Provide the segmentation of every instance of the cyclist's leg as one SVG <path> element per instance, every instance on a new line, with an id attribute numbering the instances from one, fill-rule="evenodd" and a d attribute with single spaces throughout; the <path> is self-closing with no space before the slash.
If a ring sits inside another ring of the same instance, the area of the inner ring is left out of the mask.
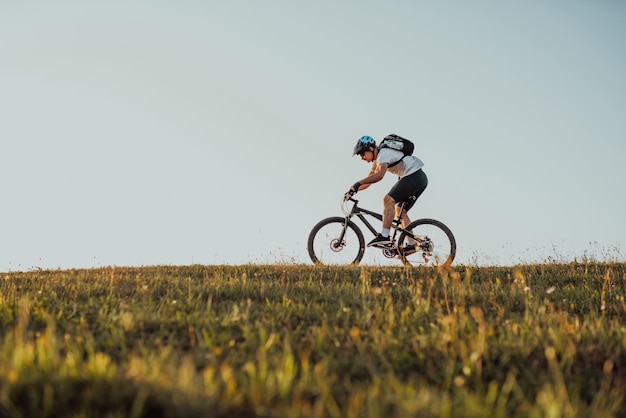
<path id="1" fill-rule="evenodd" d="M 366 245 L 369 247 L 373 246 L 376 247 L 386 247 L 392 243 L 390 236 L 390 230 L 393 220 L 395 201 L 392 197 L 387 194 L 383 199 L 384 207 L 382 217 L 382 228 L 381 232 L 377 234 L 375 238 Z"/>
<path id="2" fill-rule="evenodd" d="M 407 212 L 412 208 L 417 200 L 427 187 L 428 181 L 426 175 L 422 170 L 418 170 L 417 172 L 402 178 L 393 186 L 389 193 L 389 195 L 397 201 L 395 213 L 396 217 L 400 216 L 401 226 L 405 227 L 409 225 L 410 219 Z M 405 244 L 411 245 L 414 244 L 414 240 L 409 238 Z M 402 211 L 402 204 L 404 204 L 404 207 Z"/>
<path id="3" fill-rule="evenodd" d="M 390 194 L 386 194 L 383 199 L 384 206 L 382 224 L 383 229 L 390 229 L 391 225 L 394 218 L 394 209 L 397 202 Z"/>
<path id="4" fill-rule="evenodd" d="M 395 201 L 398 206 L 404 202 L 405 204 L 405 212 L 408 212 L 414 205 L 416 201 L 426 189 L 428 182 L 426 175 L 422 170 L 418 170 L 418 171 L 408 176 L 402 178 L 397 181 L 391 189 L 388 194 Z M 398 213 L 398 209 L 396 209 L 396 216 Z"/>

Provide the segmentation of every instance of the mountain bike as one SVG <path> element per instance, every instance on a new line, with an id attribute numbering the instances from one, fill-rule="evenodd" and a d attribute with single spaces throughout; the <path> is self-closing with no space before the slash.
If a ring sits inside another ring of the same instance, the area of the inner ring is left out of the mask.
<path id="1" fill-rule="evenodd" d="M 342 201 L 342 210 L 345 217 L 330 217 L 322 220 L 315 225 L 309 235 L 307 245 L 309 255 L 314 264 L 331 265 L 359 265 L 364 255 L 366 247 L 363 232 L 351 218 L 356 217 L 362 221 L 366 228 L 376 237 L 377 231 L 368 220 L 366 215 L 382 221 L 382 215 L 373 211 L 358 206 L 358 200 L 351 197 Z M 454 259 L 456 252 L 456 241 L 450 229 L 440 221 L 433 219 L 419 219 L 412 222 L 404 229 L 401 225 L 400 220 L 406 204 L 402 202 L 400 214 L 392 221 L 391 245 L 383 247 L 369 247 L 380 249 L 385 257 L 398 259 L 406 266 L 449 266 Z"/>

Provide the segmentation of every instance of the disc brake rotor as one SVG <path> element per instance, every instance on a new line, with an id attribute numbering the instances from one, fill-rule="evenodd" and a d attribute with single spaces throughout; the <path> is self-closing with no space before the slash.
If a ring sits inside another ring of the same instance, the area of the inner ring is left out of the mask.
<path id="1" fill-rule="evenodd" d="M 333 252 L 339 252 L 343 249 L 345 244 L 337 239 L 333 239 L 330 243 L 330 247 Z"/>

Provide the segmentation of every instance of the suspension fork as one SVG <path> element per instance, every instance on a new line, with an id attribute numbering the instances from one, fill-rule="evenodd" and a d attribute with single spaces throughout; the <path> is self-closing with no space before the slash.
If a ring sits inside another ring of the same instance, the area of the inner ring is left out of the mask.
<path id="1" fill-rule="evenodd" d="M 348 225 L 350 221 L 353 214 L 354 213 L 351 213 L 344 217 L 343 226 L 339 235 L 334 245 L 336 249 L 337 248 L 341 247 L 343 244 L 345 235 L 348 228 Z"/>
<path id="2" fill-rule="evenodd" d="M 338 239 L 337 245 L 341 245 L 341 244 L 343 241 L 347 230 L 349 221 L 350 221 L 351 215 L 349 215 L 344 218 L 343 227 L 339 236 Z"/>

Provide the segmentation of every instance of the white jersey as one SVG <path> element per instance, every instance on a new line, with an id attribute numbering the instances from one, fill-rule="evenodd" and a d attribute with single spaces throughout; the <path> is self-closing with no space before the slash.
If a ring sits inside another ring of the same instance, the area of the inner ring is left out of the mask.
<path id="1" fill-rule="evenodd" d="M 400 151 L 385 147 L 380 149 L 379 149 L 377 158 L 374 163 L 374 169 L 379 165 L 384 163 L 391 164 L 401 159 L 403 161 L 392 167 L 388 167 L 387 171 L 397 175 L 401 178 L 413 174 L 422 168 L 424 164 L 420 159 L 414 156 L 407 156 L 403 158 L 404 154 Z"/>

